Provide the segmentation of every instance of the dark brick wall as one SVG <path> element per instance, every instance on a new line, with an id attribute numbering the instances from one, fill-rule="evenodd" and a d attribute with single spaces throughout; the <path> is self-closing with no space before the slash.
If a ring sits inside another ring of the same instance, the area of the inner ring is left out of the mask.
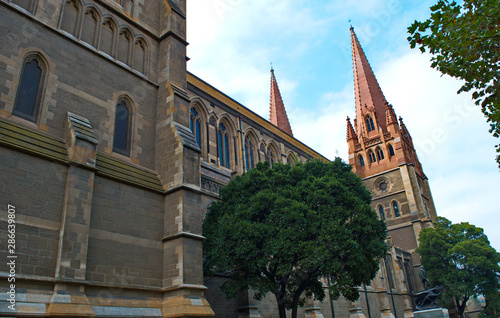
<path id="1" fill-rule="evenodd" d="M 0 161 L 2 164 L 2 171 L 0 174 L 0 196 L 1 210 L 6 209 L 5 204 L 13 204 L 16 208 L 16 213 L 17 217 L 26 216 L 31 216 L 57 222 L 61 222 L 61 213 L 63 205 L 67 167 L 54 162 L 35 157 L 6 148 L 0 147 Z"/>
<path id="2" fill-rule="evenodd" d="M 73 38 L 40 25 L 1 3 L 0 20 L 2 51 L 10 68 L 20 70 L 27 51 L 41 52 L 49 63 L 45 84 L 45 92 L 40 113 L 39 124 L 46 125 L 46 130 L 52 135 L 62 139 L 67 111 L 72 112 L 89 119 L 99 140 L 98 152 L 110 151 L 112 144 L 114 113 L 117 100 L 121 95 L 128 95 L 133 102 L 132 109 L 132 157 L 137 157 L 140 164 L 149 168 L 154 169 L 154 157 L 150 155 L 155 149 L 155 122 L 157 95 L 157 86 L 140 76 L 134 74 L 125 67 L 95 51 L 86 47 Z M 11 81 L 15 80 L 5 64 L 0 64 L 0 93 L 8 90 L 13 103 L 17 86 L 11 88 Z M 155 57 L 155 48 L 150 45 L 150 57 Z M 2 102 L 0 109 L 8 107 Z M 151 65 L 156 61 L 150 60 Z"/>
<path id="3" fill-rule="evenodd" d="M 162 200 L 163 196 L 104 178 L 96 177 L 94 195 L 92 205 L 91 228 L 89 242 L 86 279 L 103 282 L 153 286 L 161 287 L 162 269 L 162 258 L 161 241 L 163 230 Z"/>
<path id="4" fill-rule="evenodd" d="M 222 292 L 219 288 L 220 285 L 222 285 L 226 278 L 221 277 L 217 276 L 211 277 L 205 277 L 204 285 L 209 289 L 204 295 L 214 311 L 217 318 L 233 318 L 238 316 L 238 299 L 236 298 L 228 299 L 225 293 Z"/>

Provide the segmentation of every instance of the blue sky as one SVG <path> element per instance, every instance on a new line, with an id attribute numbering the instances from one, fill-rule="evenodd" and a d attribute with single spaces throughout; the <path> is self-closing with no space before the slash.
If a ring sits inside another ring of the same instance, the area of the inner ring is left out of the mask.
<path id="1" fill-rule="evenodd" d="M 397 115 L 402 117 L 412 136 L 425 172 L 428 177 L 438 214 L 456 222 L 467 222 L 484 228 L 494 248 L 500 251 L 500 210 L 497 203 L 499 191 L 500 174 L 495 161 L 494 145 L 500 142 L 488 133 L 488 126 L 479 108 L 475 106 L 468 95 L 456 95 L 461 83 L 430 68 L 429 56 L 409 48 L 407 28 L 415 19 L 424 20 L 428 15 L 435 0 L 367 0 L 362 2 L 351 0 L 337 1 L 315 0 L 188 0 L 188 55 L 191 59 L 187 69 L 266 119 L 269 115 L 270 61 L 272 63 L 295 137 L 330 159 L 339 156 L 347 161 L 347 146 L 345 141 L 346 117 L 355 118 L 354 93 L 349 27 L 352 23 L 387 100 L 393 105 Z"/>

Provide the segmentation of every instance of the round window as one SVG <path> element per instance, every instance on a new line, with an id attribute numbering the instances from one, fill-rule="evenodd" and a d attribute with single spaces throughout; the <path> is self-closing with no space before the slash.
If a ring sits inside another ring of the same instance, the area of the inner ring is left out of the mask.
<path id="1" fill-rule="evenodd" d="M 386 181 L 382 181 L 378 186 L 381 191 L 386 191 L 388 186 L 388 183 Z"/>

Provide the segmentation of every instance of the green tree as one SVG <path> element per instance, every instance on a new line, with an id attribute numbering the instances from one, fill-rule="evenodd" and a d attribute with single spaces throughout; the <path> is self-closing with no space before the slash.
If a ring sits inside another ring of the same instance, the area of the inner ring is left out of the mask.
<path id="1" fill-rule="evenodd" d="M 418 47 L 423 52 L 429 51 L 432 55 L 431 66 L 446 74 L 465 81 L 464 85 L 459 89 L 458 93 L 471 91 L 476 104 L 480 106 L 490 125 L 490 132 L 496 137 L 500 137 L 500 5 L 498 0 L 465 0 L 458 3 L 454 1 L 439 0 L 436 5 L 432 6 L 430 18 L 422 22 L 416 21 L 407 29 L 410 35 L 408 39 L 412 48 Z M 500 153 L 500 145 L 496 145 L 497 152 Z M 496 157 L 500 167 L 500 154 Z"/>
<path id="2" fill-rule="evenodd" d="M 486 297 L 488 304 L 486 312 L 492 317 L 498 317 L 498 293 L 500 286 L 499 280 L 500 276 L 500 256 L 490 244 L 482 229 L 468 223 L 453 224 L 445 218 L 439 216 L 434 223 L 434 228 L 428 228 L 421 231 L 419 238 L 420 244 L 416 251 L 420 254 L 422 264 L 425 269 L 429 283 L 433 286 L 444 286 L 444 291 L 441 298 L 445 301 L 451 297 L 462 318 L 468 299 L 482 295 Z"/>
<path id="3" fill-rule="evenodd" d="M 354 287 L 372 281 L 379 267 L 379 260 L 386 252 L 386 226 L 371 209 L 371 197 L 359 178 L 351 172 L 351 167 L 338 159 L 330 163 L 314 161 L 292 165 L 261 163 L 255 168 L 236 178 L 220 191 L 220 201 L 214 202 L 210 207 L 203 224 L 205 265 L 205 270 L 228 274 L 231 278 L 222 285 L 222 290 L 230 297 L 236 296 L 239 292 L 249 288 L 255 290 L 255 299 L 262 299 L 269 291 L 276 297 L 280 317 L 285 318 L 286 309 L 292 309 L 292 317 L 297 317 L 297 308 L 305 303 L 304 295 L 323 301 L 325 294 L 321 281 L 321 277 L 331 277 L 333 283 L 329 290 L 334 299 L 342 295 L 353 301 L 360 296 Z"/>

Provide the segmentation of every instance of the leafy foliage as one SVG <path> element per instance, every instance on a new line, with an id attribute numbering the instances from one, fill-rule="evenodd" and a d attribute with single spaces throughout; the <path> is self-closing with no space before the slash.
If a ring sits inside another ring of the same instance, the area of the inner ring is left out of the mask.
<path id="1" fill-rule="evenodd" d="M 281 318 L 285 313 L 285 308 L 292 309 L 292 318 L 298 307 L 304 304 L 303 293 L 323 301 L 325 294 L 320 278 L 330 276 L 334 283 L 330 288 L 333 297 L 338 298 L 341 294 L 352 301 L 360 296 L 354 287 L 370 281 L 375 275 L 379 266 L 378 259 L 384 256 L 387 248 L 385 243 L 386 233 L 385 223 L 379 220 L 370 207 L 371 197 L 359 178 L 351 172 L 351 167 L 338 159 L 330 163 L 314 161 L 292 165 L 261 163 L 255 168 L 236 178 L 220 191 L 221 199 L 210 206 L 203 224 L 205 265 L 205 270 L 228 274 L 231 278 L 221 287 L 228 297 L 235 297 L 240 291 L 251 288 L 255 291 L 255 299 L 262 299 L 269 291 L 276 296 Z"/>
<path id="2" fill-rule="evenodd" d="M 417 249 L 431 285 L 436 286 L 442 286 L 446 289 L 442 297 L 452 298 L 462 318 L 468 298 L 484 295 L 489 303 L 486 313 L 491 312 L 491 317 L 498 317 L 498 293 L 500 286 L 500 256 L 490 244 L 482 229 L 466 223 L 453 224 L 445 218 L 439 216 L 434 224 L 435 227 L 422 230 L 419 237 L 420 245 Z"/>
<path id="3" fill-rule="evenodd" d="M 500 5 L 498 0 L 465 0 L 459 4 L 454 1 L 440 0 L 430 8 L 432 12 L 430 18 L 422 22 L 416 21 L 407 29 L 410 34 L 408 39 L 412 48 L 418 47 L 424 53 L 427 49 L 433 56 L 431 60 L 433 67 L 445 74 L 464 80 L 464 84 L 457 93 L 472 91 L 475 103 L 480 106 L 490 125 L 490 132 L 496 137 L 500 137 Z M 497 155 L 497 161 L 500 166 L 500 155 Z M 497 145 L 497 152 L 500 153 L 500 145 Z"/>

